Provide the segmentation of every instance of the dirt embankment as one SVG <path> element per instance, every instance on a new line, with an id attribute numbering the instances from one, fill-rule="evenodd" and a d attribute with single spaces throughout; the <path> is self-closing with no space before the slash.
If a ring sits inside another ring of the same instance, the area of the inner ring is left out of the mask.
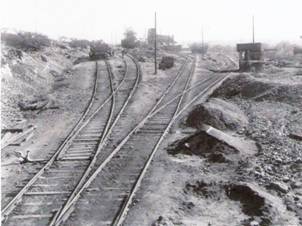
<path id="1" fill-rule="evenodd" d="M 10 199 L 9 192 L 15 191 L 20 181 L 31 178 L 36 169 L 34 164 L 20 164 L 20 155 L 24 156 L 29 151 L 29 158 L 34 160 L 39 159 L 48 159 L 50 155 L 58 146 L 79 118 L 92 94 L 92 89 L 94 81 L 95 67 L 95 62 L 89 62 L 73 65 L 73 60 L 86 54 L 85 52 L 77 49 L 72 49 L 62 44 L 62 46 L 50 46 L 38 51 L 31 52 L 5 46 L 2 49 L 2 62 L 1 73 L 2 77 L 1 98 L 1 115 L 2 129 L 26 128 L 32 125 L 35 129 L 29 133 L 25 140 L 15 144 L 17 146 L 8 146 L 3 149 L 1 153 L 2 206 Z M 9 132 L 1 137 L 6 138 Z"/>
<path id="2" fill-rule="evenodd" d="M 206 216 L 212 213 L 211 207 L 203 208 L 202 216 L 212 225 L 219 225 L 222 219 L 228 219 L 225 211 L 220 211 L 221 205 L 225 205 L 238 215 L 232 225 L 297 225 L 302 224 L 302 151 L 302 79 L 298 77 L 295 71 L 288 72 L 280 70 L 278 74 L 254 74 L 241 74 L 233 76 L 227 80 L 214 92 L 206 103 L 195 106 L 185 119 L 185 125 L 200 130 L 204 123 L 225 131 L 230 134 L 255 141 L 258 148 L 257 154 L 243 158 L 238 151 L 202 131 L 186 137 L 170 146 L 167 152 L 178 158 L 184 158 L 180 155 L 196 155 L 201 157 L 200 165 L 207 172 L 201 176 L 199 180 L 188 180 L 184 189 L 185 197 L 192 200 L 192 196 L 198 197 L 197 201 L 190 204 L 190 209 L 201 209 L 200 204 L 212 203 L 219 213 L 214 220 Z M 184 223 L 187 218 L 184 214 L 175 218 L 182 218 Z M 239 202 L 239 209 L 235 208 L 233 201 Z"/>
<path id="3" fill-rule="evenodd" d="M 301 87 L 302 89 L 301 79 L 293 74 L 292 77 L 287 77 L 287 80 L 276 79 L 275 80 L 273 76 L 270 78 L 266 76 L 257 75 L 257 78 L 249 74 L 239 74 L 239 75 L 229 80 L 225 81 L 224 85 L 213 94 L 213 97 L 219 97 L 227 99 L 235 100 L 239 98 L 248 101 L 254 101 L 256 102 L 267 101 L 285 103 L 294 106 L 301 107 L 302 103 L 302 94 Z"/>
<path id="4" fill-rule="evenodd" d="M 1 62 L 2 60 L 1 73 L 2 77 L 1 104 L 2 129 L 14 126 L 18 120 L 22 119 L 33 111 L 38 111 L 42 109 L 62 107 L 62 101 L 59 95 L 57 97 L 57 90 L 63 89 L 68 86 L 68 80 L 72 75 L 73 60 L 85 54 L 83 51 L 72 49 L 66 46 L 50 46 L 38 51 L 28 52 L 3 45 Z"/>

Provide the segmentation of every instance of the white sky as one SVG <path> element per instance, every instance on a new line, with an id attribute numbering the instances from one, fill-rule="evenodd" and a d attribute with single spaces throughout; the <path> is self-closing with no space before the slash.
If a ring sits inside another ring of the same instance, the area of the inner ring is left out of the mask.
<path id="1" fill-rule="evenodd" d="M 1 0 L 1 27 L 18 29 L 43 33 L 55 38 L 62 36 L 91 39 L 102 39 L 108 42 L 119 42 L 126 27 L 130 27 L 135 30 L 140 38 L 144 38 L 149 27 L 153 26 L 154 16 L 154 10 L 158 15 L 158 29 L 160 33 L 174 35 L 176 41 L 182 42 L 197 41 L 201 39 L 201 30 L 203 26 L 206 41 L 232 42 L 251 41 L 252 33 L 252 15 L 255 15 L 255 32 L 256 41 L 267 42 L 276 42 L 285 40 L 302 43 L 302 39 L 298 37 L 302 35 L 302 0 L 105 0 L 7 0 Z"/>

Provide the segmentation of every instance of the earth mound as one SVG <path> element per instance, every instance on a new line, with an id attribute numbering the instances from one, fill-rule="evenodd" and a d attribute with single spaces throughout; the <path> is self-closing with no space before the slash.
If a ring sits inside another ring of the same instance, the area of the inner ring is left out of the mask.
<path id="1" fill-rule="evenodd" d="M 197 155 L 206 158 L 211 162 L 223 163 L 224 162 L 229 162 L 229 156 L 226 155 L 233 154 L 237 154 L 238 152 L 237 150 L 225 143 L 209 135 L 205 131 L 201 131 L 197 133 L 171 144 L 167 151 L 169 154 L 174 155 L 181 153 L 182 154 L 193 155 Z"/>
<path id="2" fill-rule="evenodd" d="M 241 129 L 245 128 L 248 124 L 248 119 L 244 113 L 236 104 L 230 103 L 218 98 L 210 98 L 206 103 L 198 105 L 191 111 L 186 119 L 186 125 L 195 128 L 200 129 L 204 123 L 208 124 L 214 127 L 222 130 L 229 129 L 234 130 Z"/>
<path id="3" fill-rule="evenodd" d="M 301 105 L 302 101 L 302 84 L 293 83 L 284 83 L 277 81 L 273 82 L 267 79 L 257 78 L 249 74 L 240 74 L 237 76 L 231 77 L 224 82 L 221 87 L 220 87 L 213 93 L 212 97 L 217 97 L 229 99 L 239 98 L 246 99 L 250 99 L 256 101 L 268 101 L 281 102 L 291 104 L 295 103 L 296 104 Z"/>

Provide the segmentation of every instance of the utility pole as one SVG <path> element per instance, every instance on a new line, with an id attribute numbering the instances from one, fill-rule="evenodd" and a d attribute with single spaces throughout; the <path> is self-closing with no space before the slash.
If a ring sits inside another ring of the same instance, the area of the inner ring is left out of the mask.
<path id="1" fill-rule="evenodd" d="M 255 38 L 254 25 L 254 16 L 253 14 L 252 21 L 252 34 L 253 38 L 252 36 L 253 42 L 254 44 L 255 42 Z"/>
<path id="2" fill-rule="evenodd" d="M 204 57 L 205 48 L 204 47 L 204 32 L 202 27 L 202 56 Z"/>
<path id="3" fill-rule="evenodd" d="M 155 66 L 154 70 L 155 69 L 154 73 L 156 76 L 157 72 L 157 22 L 156 13 L 155 11 L 154 31 L 154 68 Z"/>

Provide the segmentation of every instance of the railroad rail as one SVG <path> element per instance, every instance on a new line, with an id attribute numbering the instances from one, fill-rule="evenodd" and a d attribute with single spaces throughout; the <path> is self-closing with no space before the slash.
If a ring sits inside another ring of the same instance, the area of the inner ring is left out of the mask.
<path id="1" fill-rule="evenodd" d="M 97 61 L 95 64 L 95 71 L 94 75 L 95 79 L 94 80 L 93 91 L 90 99 L 85 109 L 83 114 L 75 125 L 65 139 L 58 149 L 48 161 L 39 171 L 18 193 L 2 210 L 1 214 L 2 216 L 2 221 L 5 221 L 7 216 L 15 207 L 20 201 L 20 200 L 25 193 L 28 189 L 44 171 L 52 165 L 56 159 L 57 156 L 61 151 L 68 143 L 72 138 L 74 133 L 75 133 L 81 124 L 84 120 L 91 108 L 96 94 L 98 76 L 97 65 Z"/>
<path id="2" fill-rule="evenodd" d="M 76 220 L 71 222 L 77 222 L 78 225 L 85 225 L 85 222 L 81 222 L 81 216 L 91 215 L 96 221 L 98 225 L 119 225 L 123 222 L 130 204 L 131 204 L 134 196 L 160 144 L 169 130 L 171 126 L 180 115 L 186 109 L 201 96 L 205 94 L 218 83 L 223 81 L 226 77 L 225 76 L 217 75 L 199 82 L 199 86 L 203 81 L 204 91 L 200 92 L 187 104 L 182 109 L 180 106 L 183 102 L 184 94 L 193 90 L 192 87 L 188 87 L 188 82 L 194 70 L 193 66 L 195 63 L 194 61 L 188 76 L 184 76 L 178 82 L 185 85 L 180 95 L 178 89 L 171 92 L 170 91 L 183 72 L 183 68 L 179 76 L 172 82 L 170 87 L 166 91 L 143 120 L 129 132 L 129 133 L 109 155 L 103 158 L 102 162 L 72 200 L 66 206 L 61 213 L 54 225 L 59 225 L 66 221 L 66 225 L 70 225 L 67 220 L 71 213 L 75 211 Z M 81 203 L 81 207 L 76 209 L 75 205 L 81 196 L 85 196 L 84 191 L 87 189 L 86 195 L 96 197 L 92 201 L 102 200 L 95 213 L 93 208 L 87 203 Z M 155 136 L 158 142 L 150 147 L 154 147 L 149 155 L 138 151 L 150 148 L 145 145 L 147 141 L 150 145 L 151 136 Z M 143 167 L 137 167 L 138 163 L 145 163 Z M 170 104 L 178 100 L 176 107 Z M 172 110 L 168 110 L 167 106 L 171 106 Z M 100 174 L 97 181 L 94 179 Z M 159 112 L 165 108 L 165 112 Z M 136 144 L 140 147 L 135 149 Z M 187 78 L 185 83 L 183 78 Z M 169 99 L 164 102 L 163 99 Z M 167 118 L 166 114 L 170 114 Z M 122 205 L 121 209 L 118 208 Z"/>
<path id="3" fill-rule="evenodd" d="M 60 214 L 56 216 L 56 220 L 55 221 L 54 220 L 52 225 L 59 225 L 67 219 L 72 211 L 80 195 L 86 187 L 88 182 L 89 183 L 92 181 L 96 174 L 95 175 L 95 171 L 83 186 L 72 199 L 69 200 L 64 207 L 60 210 Z M 180 68 L 178 73 L 169 85 L 166 90 L 162 95 L 157 102 L 152 108 L 149 113 L 154 112 L 154 111 L 163 101 L 165 97 L 169 94 L 170 90 L 174 87 L 175 83 L 179 80 L 187 64 L 187 58 Z M 107 156 L 110 156 L 112 150 L 114 150 L 116 144 L 110 141 L 109 146 L 106 147 L 107 155 L 103 154 L 104 157 L 99 160 L 98 161 L 102 162 L 101 167 L 105 160 L 106 163 L 106 159 L 108 160 Z M 113 132 L 112 136 L 115 137 L 117 136 L 119 129 L 117 125 L 117 131 Z M 95 170 L 96 170 L 100 169 L 99 168 L 98 166 Z"/>
<path id="4" fill-rule="evenodd" d="M 179 111 L 183 102 L 185 96 L 185 92 L 188 88 L 195 69 L 195 57 L 186 80 L 185 85 L 182 91 L 180 96 L 179 96 L 175 107 L 170 105 L 170 107 L 175 108 L 171 112 L 171 117 L 167 121 L 160 117 L 160 114 L 154 116 L 148 123 L 152 125 L 156 125 L 155 130 L 156 132 L 158 129 L 158 124 L 163 125 L 163 129 L 161 128 L 159 130 L 163 132 L 159 132 L 160 136 L 157 140 L 151 152 L 148 157 L 139 173 L 137 178 L 135 182 L 132 186 L 128 196 L 127 196 L 112 223 L 112 225 L 121 225 L 124 220 L 135 195 L 138 190 L 155 154 L 165 137 L 168 133 L 175 119 L 175 117 Z M 147 133 L 149 132 L 147 129 Z"/>
<path id="5" fill-rule="evenodd" d="M 8 225 L 16 225 L 14 219 L 23 221 L 29 219 L 30 223 L 25 225 L 40 225 L 47 224 L 54 214 L 51 212 L 61 205 L 62 200 L 66 199 L 72 194 L 72 188 L 84 182 L 95 160 L 95 156 L 99 154 L 98 148 L 104 141 L 110 130 L 115 124 L 122 113 L 137 87 L 140 76 L 139 72 L 135 74 L 135 79 L 131 78 L 131 73 L 128 73 L 128 67 L 122 79 L 114 90 L 112 79 L 112 73 L 110 65 L 106 62 L 107 73 L 111 93 L 103 102 L 99 107 L 95 106 L 100 104 L 94 100 L 101 99 L 97 94 L 98 65 L 96 64 L 95 80 L 93 94 L 85 111 L 81 118 L 62 144 L 46 164 L 42 168 L 2 210 L 2 216 L 4 220 L 12 220 L 11 222 L 7 221 Z M 31 209 L 34 213 L 26 213 L 26 208 L 21 208 L 30 205 Z M 125 86 L 127 91 L 120 95 L 120 89 Z M 111 100 L 110 109 L 103 108 Z M 40 209 L 32 207 L 40 205 Z M 28 197 L 33 201 L 27 202 Z M 37 198 L 43 201 L 37 202 Z M 51 196 L 52 202 L 48 201 Z M 129 55 L 129 60 L 133 60 Z M 11 212 L 12 217 L 8 217 Z M 97 109 L 92 111 L 93 107 Z M 43 213 L 40 210 L 44 208 Z M 37 219 L 35 222 L 31 219 Z M 21 205 L 17 204 L 22 201 Z M 107 115 L 106 119 L 103 115 Z M 61 177 L 57 177 L 61 173 Z M 20 207 L 15 209 L 16 206 Z M 47 213 L 45 214 L 45 208 Z"/>
<path id="6" fill-rule="evenodd" d="M 69 203 L 74 197 L 85 181 L 85 179 L 90 175 L 88 174 L 92 171 L 95 164 L 97 160 L 98 155 L 102 150 L 108 140 L 113 129 L 117 123 L 133 95 L 136 90 L 136 89 L 141 78 L 141 74 L 139 66 L 135 59 L 130 55 L 128 55 L 135 64 L 136 69 L 135 74 L 139 75 L 133 80 L 135 80 L 135 84 L 134 85 L 135 89 L 132 89 L 129 95 L 127 95 L 126 100 L 121 101 L 121 99 L 125 98 L 125 93 L 123 92 L 118 92 L 116 98 L 120 99 L 120 104 L 123 103 L 120 109 L 116 114 L 114 120 L 110 123 L 107 124 L 105 133 L 101 140 L 100 144 L 98 145 L 96 153 L 90 163 L 85 173 L 78 184 L 77 185 L 74 189 L 72 193 L 64 204 L 61 209 L 57 211 L 55 215 L 52 219 L 50 224 L 48 225 L 52 225 L 55 224 L 56 220 L 60 215 L 60 214 L 64 209 L 65 206 L 69 204 Z M 109 71 L 109 73 L 113 73 L 110 70 L 111 67 L 109 66 L 107 61 L 106 61 Z M 132 82 L 133 78 L 132 80 L 128 80 L 128 82 Z"/>
<path id="7" fill-rule="evenodd" d="M 196 100 L 200 98 L 207 93 L 216 86 L 223 82 L 228 76 L 216 76 L 212 78 L 204 80 L 205 89 L 201 92 L 197 92 L 188 104 L 184 104 L 184 100 L 186 95 L 188 95 L 188 90 L 194 90 L 188 88 L 189 80 L 194 72 L 195 68 L 192 66 L 188 80 L 184 89 L 181 94 L 174 98 L 165 105 L 165 107 L 175 100 L 177 100 L 176 110 L 174 112 L 166 127 L 161 134 L 160 138 L 159 138 L 148 157 L 138 175 L 132 187 L 130 192 L 128 193 L 116 215 L 114 219 L 109 225 L 118 226 L 122 225 L 126 218 L 130 205 L 134 202 L 134 198 L 144 178 L 148 168 L 150 165 L 165 136 L 167 135 L 170 129 L 180 115 L 190 107 Z M 153 119 L 152 120 L 156 122 L 156 116 L 153 115 L 161 111 L 158 109 L 152 114 Z"/>

